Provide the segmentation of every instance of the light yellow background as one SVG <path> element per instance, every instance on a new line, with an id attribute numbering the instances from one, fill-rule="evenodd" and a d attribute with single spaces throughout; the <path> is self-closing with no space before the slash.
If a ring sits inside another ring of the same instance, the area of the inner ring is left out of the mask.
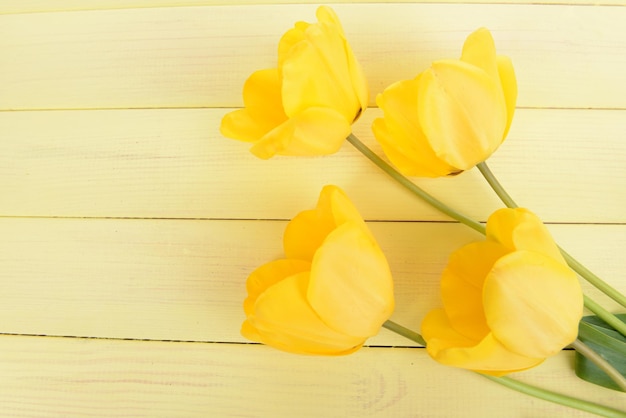
<path id="1" fill-rule="evenodd" d="M 392 319 L 417 330 L 425 312 L 438 305 L 438 277 L 450 252 L 480 236 L 449 220 L 407 194 L 346 143 L 339 153 L 325 158 L 256 160 L 247 150 L 247 145 L 222 138 L 217 130 L 222 115 L 242 104 L 241 85 L 253 70 L 275 66 L 277 39 L 297 20 L 313 21 L 316 4 L 248 1 L 214 2 L 208 0 L 22 1 L 0 0 L 0 416 L 31 417 L 584 417 L 589 415 L 519 395 L 473 374 L 435 364 L 422 349 L 384 329 L 355 355 L 339 358 L 299 357 L 247 342 L 239 335 L 246 275 L 258 265 L 281 256 L 281 237 L 286 221 L 301 210 L 313 207 L 322 185 L 332 183 L 343 187 L 367 220 L 389 259 L 396 282 L 397 309 Z M 539 214 L 564 248 L 624 293 L 626 287 L 626 1 L 569 0 L 543 4 L 522 0 L 513 2 L 333 3 L 371 85 L 372 99 L 390 83 L 414 76 L 435 59 L 458 56 L 466 35 L 482 25 L 492 30 L 499 52 L 512 57 L 519 83 L 518 108 L 509 137 L 488 163 L 516 200 Z M 517 379 L 626 410 L 626 396 L 576 380 L 571 369 L 573 354 L 567 350 Z M 501 205 L 475 169 L 451 179 L 416 180 L 424 189 L 481 221 Z M 369 127 L 381 111 L 370 107 L 354 127 L 355 133 L 379 152 Z M 616 312 L 616 306 L 585 286 L 593 296 Z"/>

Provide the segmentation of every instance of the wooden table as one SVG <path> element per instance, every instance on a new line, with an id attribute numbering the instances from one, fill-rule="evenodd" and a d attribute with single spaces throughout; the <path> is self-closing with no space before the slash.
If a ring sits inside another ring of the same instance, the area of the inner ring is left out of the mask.
<path id="1" fill-rule="evenodd" d="M 356 354 L 333 359 L 290 355 L 245 340 L 239 335 L 246 277 L 256 266 L 281 256 L 281 234 L 288 218 L 313 206 L 324 183 L 342 186 L 362 213 L 388 257 L 396 282 L 397 309 L 392 319 L 417 330 L 425 312 L 439 305 L 437 280 L 451 250 L 480 237 L 411 197 L 346 143 L 339 153 L 325 158 L 257 160 L 244 144 L 223 138 L 217 129 L 223 114 L 241 105 L 241 87 L 252 70 L 275 66 L 277 39 L 297 20 L 314 21 L 315 4 L 253 4 L 261 1 L 149 0 L 0 1 L 0 346 L 0 417 L 581 417 L 585 414 L 520 395 L 466 371 L 444 367 L 432 361 L 422 349 L 384 329 Z M 392 82 L 413 77 L 435 59 L 458 56 L 465 37 L 481 25 L 491 29 L 500 53 L 512 57 L 519 83 L 518 108 L 509 137 L 488 163 L 516 200 L 539 214 L 562 246 L 621 291 L 626 292 L 626 9 L 624 0 L 554 0 L 552 5 L 502 1 L 381 4 L 366 2 L 333 5 L 370 82 L 372 99 Z M 617 407 L 626 407 L 626 396 L 579 381 L 571 372 L 572 351 L 565 351 L 535 369 L 515 375 L 520 380 Z M 423 188 L 482 222 L 500 203 L 475 169 L 451 179 L 415 180 Z M 354 126 L 354 132 L 380 153 L 369 126 L 381 112 L 372 106 Z M 607 301 L 585 286 L 601 302 Z"/>

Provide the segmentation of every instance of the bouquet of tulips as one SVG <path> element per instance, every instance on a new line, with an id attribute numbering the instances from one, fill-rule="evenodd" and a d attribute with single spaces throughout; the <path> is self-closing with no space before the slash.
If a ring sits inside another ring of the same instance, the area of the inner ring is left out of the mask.
<path id="1" fill-rule="evenodd" d="M 440 211 L 484 235 L 484 240 L 468 244 L 452 253 L 441 275 L 441 308 L 430 311 L 422 321 L 420 334 L 389 320 L 394 308 L 393 278 L 385 256 L 356 208 L 339 186 L 324 186 L 315 208 L 298 213 L 288 224 L 283 237 L 285 257 L 260 266 L 247 279 L 246 317 L 241 332 L 247 338 L 291 353 L 340 356 L 354 352 L 383 327 L 424 345 L 435 362 L 479 372 L 493 381 L 534 396 L 605 416 L 624 416 L 626 412 L 533 387 L 503 375 L 534 367 L 569 345 L 577 351 L 576 373 L 583 379 L 618 391 L 626 391 L 626 323 L 623 316 L 611 313 L 582 293 L 579 275 L 626 307 L 626 298 L 559 248 L 540 219 L 529 210 L 518 207 L 484 163 L 506 138 L 515 110 L 517 95 L 516 77 L 510 58 L 497 54 L 492 34 L 484 27 L 468 35 L 459 59 L 438 60 L 414 78 L 389 85 L 375 100 L 385 114 L 373 122 L 372 130 L 387 159 L 378 156 L 351 133 L 351 126 L 367 108 L 369 96 L 367 81 L 332 8 L 320 7 L 317 11 L 317 23 L 298 22 L 279 39 L 277 67 L 253 72 L 243 87 L 244 108 L 225 115 L 220 126 L 223 136 L 251 143 L 251 153 L 265 160 L 277 155 L 314 156 L 336 153 L 346 140 L 392 178 Z M 427 194 L 407 177 L 453 176 L 476 166 L 507 207 L 493 212 L 484 226 Z M 583 318 L 584 306 L 595 314 Z"/>

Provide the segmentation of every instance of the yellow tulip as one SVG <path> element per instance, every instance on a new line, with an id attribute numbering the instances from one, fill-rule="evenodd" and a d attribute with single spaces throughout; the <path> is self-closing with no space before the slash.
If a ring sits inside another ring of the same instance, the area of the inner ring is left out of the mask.
<path id="1" fill-rule="evenodd" d="M 267 159 L 277 155 L 309 156 L 330 154 L 337 151 L 351 131 L 351 125 L 367 107 L 369 92 L 364 73 L 355 58 L 337 16 L 331 8 L 323 6 L 317 9 L 318 23 L 297 22 L 294 27 L 284 34 L 278 45 L 278 67 L 254 72 L 244 84 L 243 92 L 244 108 L 227 114 L 222 120 L 221 131 L 224 136 L 252 143 L 251 152 L 259 158 Z"/>
<path id="2" fill-rule="evenodd" d="M 258 268 L 247 279 L 248 295 L 244 302 L 245 319 L 241 332 L 248 339 L 266 344 L 278 349 L 299 354 L 338 355 L 348 354 L 359 349 L 368 338 L 377 334 L 381 326 L 390 316 L 394 308 L 393 283 L 386 259 L 358 212 L 342 190 L 335 186 L 327 186 L 322 189 L 316 209 L 302 212 L 288 223 L 284 236 L 285 258 L 270 262 Z"/>
<path id="3" fill-rule="evenodd" d="M 546 228 L 536 216 L 527 209 L 499 209 L 488 220 L 485 241 L 470 244 L 453 253 L 442 275 L 441 284 L 443 308 L 428 312 L 422 324 L 422 334 L 427 342 L 427 351 L 437 362 L 494 375 L 501 375 L 533 367 L 554 354 L 576 339 L 583 308 L 583 295 L 577 276 L 567 265 Z"/>
<path id="4" fill-rule="evenodd" d="M 497 55 L 493 39 L 489 31 L 483 28 L 476 31 L 467 38 L 460 59 L 437 61 L 414 79 L 401 81 L 390 86 L 377 96 L 377 104 L 384 112 L 384 117 L 375 120 L 372 129 L 388 158 L 403 174 L 410 176 L 437 177 L 462 172 L 485 160 L 496 150 L 506 137 L 514 114 L 517 92 L 516 79 L 511 61 L 506 57 Z"/>

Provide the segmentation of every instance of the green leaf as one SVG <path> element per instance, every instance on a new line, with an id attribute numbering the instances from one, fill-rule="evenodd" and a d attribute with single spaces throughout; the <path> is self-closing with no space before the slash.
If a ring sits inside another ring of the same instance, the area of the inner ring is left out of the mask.
<path id="1" fill-rule="evenodd" d="M 617 332 L 602 320 L 595 316 L 587 316 L 582 318 L 579 324 L 579 333 L 578 338 L 599 354 L 624 376 L 626 376 L 626 337 Z M 618 386 L 610 379 L 608 375 L 584 356 L 577 352 L 575 358 L 575 372 L 578 377 L 591 383 L 615 390 L 620 390 Z M 626 323 L 626 314 L 616 314 L 619 320 Z"/>

